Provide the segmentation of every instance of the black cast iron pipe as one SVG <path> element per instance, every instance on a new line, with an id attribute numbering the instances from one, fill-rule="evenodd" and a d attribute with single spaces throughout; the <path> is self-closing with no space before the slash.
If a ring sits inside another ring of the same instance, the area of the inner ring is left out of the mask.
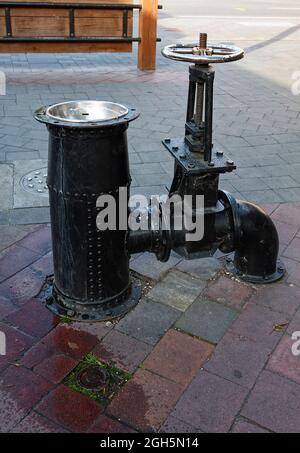
<path id="1" fill-rule="evenodd" d="M 206 234 L 202 240 L 195 244 L 199 256 L 213 256 L 217 248 L 226 253 L 235 252 L 233 260 L 228 260 L 228 269 L 242 280 L 258 284 L 271 283 L 283 277 L 284 273 L 284 266 L 278 261 L 279 245 L 279 240 L 276 228 L 271 218 L 259 207 L 249 202 L 237 200 L 228 192 L 219 191 L 219 201 L 223 204 L 224 209 L 216 213 L 213 220 L 210 213 L 206 212 L 204 222 L 206 226 L 208 217 L 214 233 L 208 241 Z M 131 254 L 140 253 L 146 251 L 155 253 L 160 261 L 167 261 L 172 250 L 178 253 L 182 249 L 186 248 L 187 244 L 185 237 L 188 231 L 175 231 L 171 228 L 167 231 L 128 231 L 126 250 Z M 194 259 L 193 255 L 184 257 Z M 152 210 L 149 208 L 150 216 Z"/>
<path id="2" fill-rule="evenodd" d="M 271 218 L 260 208 L 254 204 L 245 201 L 237 200 L 230 194 L 226 192 L 220 192 L 221 199 L 230 206 L 231 221 L 232 225 L 230 229 L 233 234 L 233 238 L 232 247 L 235 252 L 233 262 L 229 265 L 229 269 L 243 280 L 255 283 L 271 283 L 283 277 L 284 273 L 284 266 L 278 261 L 279 247 L 279 239 L 277 230 Z M 226 242 L 222 245 L 226 248 Z"/>

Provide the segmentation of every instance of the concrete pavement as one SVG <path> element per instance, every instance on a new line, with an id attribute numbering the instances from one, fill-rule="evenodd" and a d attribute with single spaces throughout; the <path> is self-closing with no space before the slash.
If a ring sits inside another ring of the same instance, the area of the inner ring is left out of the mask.
<path id="1" fill-rule="evenodd" d="M 5 224 L 44 222 L 49 220 L 47 197 L 35 192 L 24 191 L 22 180 L 28 172 L 46 168 L 47 148 L 47 130 L 32 119 L 33 110 L 41 105 L 77 98 L 103 99 L 133 104 L 141 110 L 143 116 L 130 127 L 129 140 L 134 192 L 149 193 L 163 192 L 170 183 L 173 167 L 171 160 L 160 144 L 161 139 L 169 135 L 176 137 L 183 134 L 187 92 L 188 64 L 166 61 L 160 54 L 160 47 L 168 43 L 195 39 L 199 31 L 207 31 L 212 42 L 234 42 L 247 50 L 243 61 L 217 67 L 216 82 L 214 139 L 237 163 L 238 171 L 222 179 L 222 187 L 245 199 L 258 202 L 284 202 L 300 200 L 300 159 L 299 155 L 300 125 L 299 113 L 300 97 L 292 93 L 292 83 L 297 89 L 297 80 L 292 80 L 299 70 L 297 55 L 300 37 L 300 13 L 292 2 L 285 3 L 285 10 L 276 2 L 225 2 L 215 1 L 211 6 L 203 2 L 173 2 L 165 1 L 164 10 L 160 12 L 159 33 L 163 40 L 158 49 L 158 67 L 155 73 L 143 74 L 136 69 L 136 55 L 78 54 L 58 55 L 0 55 L 0 68 L 7 76 L 7 95 L 0 97 L 0 150 L 2 187 L 0 202 L 0 223 Z"/>

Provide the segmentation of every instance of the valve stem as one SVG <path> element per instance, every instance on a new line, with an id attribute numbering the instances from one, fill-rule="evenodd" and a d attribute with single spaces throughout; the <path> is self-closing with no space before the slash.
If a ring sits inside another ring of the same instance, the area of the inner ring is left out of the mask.
<path id="1" fill-rule="evenodd" d="M 196 109 L 194 117 L 195 122 L 198 127 L 200 127 L 202 123 L 203 119 L 204 105 L 204 83 L 197 83 L 196 104 Z M 200 51 L 202 51 L 206 50 L 207 46 L 207 33 L 200 33 L 199 38 L 199 45 Z"/>
<path id="2" fill-rule="evenodd" d="M 206 49 L 207 47 L 207 33 L 200 33 L 199 40 L 199 45 L 200 49 Z"/>

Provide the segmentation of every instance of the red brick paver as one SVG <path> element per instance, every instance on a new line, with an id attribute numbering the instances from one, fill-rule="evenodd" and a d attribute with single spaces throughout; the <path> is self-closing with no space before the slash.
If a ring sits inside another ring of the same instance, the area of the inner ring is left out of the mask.
<path id="1" fill-rule="evenodd" d="M 93 354 L 97 356 L 102 362 L 116 366 L 126 372 L 133 373 L 151 351 L 152 347 L 135 339 L 113 329 L 98 346 L 93 350 Z"/>
<path id="2" fill-rule="evenodd" d="M 223 338 L 216 348 L 214 355 L 204 368 L 217 375 L 243 386 L 251 389 L 264 366 L 270 355 L 270 348 L 266 345 L 254 341 L 229 332 Z"/>
<path id="3" fill-rule="evenodd" d="M 214 281 L 209 287 L 206 293 L 207 297 L 218 302 L 226 303 L 225 304 L 234 308 L 241 308 L 245 304 L 247 300 L 253 292 L 252 287 L 223 276 L 221 276 L 216 282 Z"/>
<path id="4" fill-rule="evenodd" d="M 171 415 L 170 415 L 163 425 L 160 430 L 161 433 L 176 433 L 180 434 L 185 433 L 196 433 L 201 432 L 194 427 L 185 423 Z"/>
<path id="5" fill-rule="evenodd" d="M 45 276 L 49 276 L 53 274 L 53 257 L 52 252 L 49 252 L 49 253 L 43 256 L 38 260 L 33 263 L 31 267 L 35 270 L 35 271 L 40 272 Z"/>
<path id="6" fill-rule="evenodd" d="M 299 433 L 300 429 L 300 398 L 299 400 L 300 385 L 278 375 L 265 370 L 259 378 L 255 387 L 251 395 L 242 411 L 242 415 L 263 427 L 279 433 Z"/>
<path id="7" fill-rule="evenodd" d="M 283 256 L 288 258 L 293 259 L 297 261 L 300 261 L 300 238 L 294 238 L 287 248 L 285 250 L 283 254 Z"/>
<path id="8" fill-rule="evenodd" d="M 47 335 L 44 340 L 45 342 L 58 352 L 69 355 L 76 359 L 81 359 L 93 349 L 97 343 L 97 338 L 88 333 L 82 331 L 74 330 L 71 326 L 67 325 L 59 325 Z"/>
<path id="9" fill-rule="evenodd" d="M 44 395 L 48 393 L 51 388 L 51 384 L 41 377 L 24 368 L 20 367 L 11 366 L 0 376 L 0 432 L 6 432 L 14 427 L 26 414 Z"/>
<path id="10" fill-rule="evenodd" d="M 270 370 L 280 374 L 300 384 L 300 356 L 295 356 L 292 351 L 292 348 L 295 342 L 290 335 L 285 335 L 282 339 L 269 361 L 267 368 Z M 300 334 L 299 337 L 300 340 Z"/>
<path id="11" fill-rule="evenodd" d="M 259 287 L 255 294 L 251 297 L 250 302 L 254 302 L 258 305 L 267 307 L 277 311 L 291 316 L 295 314 L 296 310 L 300 307 L 300 288 L 283 283 L 281 283 L 271 286 L 265 286 Z"/>
<path id="12" fill-rule="evenodd" d="M 286 279 L 287 283 L 295 285 L 299 287 L 300 287 L 300 262 L 295 261 L 287 258 L 283 258 L 283 261 L 285 265 L 287 270 L 287 274 Z"/>
<path id="13" fill-rule="evenodd" d="M 18 311 L 13 313 L 7 317 L 4 321 L 9 323 L 16 327 L 25 333 L 39 338 L 43 337 L 55 327 L 60 320 L 50 312 L 41 302 L 36 299 L 32 299 L 22 306 Z"/>
<path id="14" fill-rule="evenodd" d="M 255 424 L 254 424 L 242 419 L 243 420 L 237 420 L 234 425 L 231 431 L 233 433 L 255 433 L 260 434 L 266 433 L 270 432 L 262 428 Z"/>
<path id="15" fill-rule="evenodd" d="M 0 295 L 0 320 L 1 320 L 10 314 L 17 310 L 17 307 L 10 302 L 9 300 L 4 297 L 1 297 Z"/>
<path id="16" fill-rule="evenodd" d="M 13 363 L 19 359 L 34 343 L 34 339 L 31 337 L 20 332 L 14 328 L 0 323 L 0 331 L 5 334 L 6 340 L 6 355 L 0 355 L 0 371 L 6 368 L 9 364 Z"/>
<path id="17" fill-rule="evenodd" d="M 43 226 L 29 235 L 23 239 L 17 244 L 23 247 L 34 251 L 41 255 L 44 255 L 50 251 L 52 246 L 51 243 L 51 231 L 50 227 L 46 226 L 46 227 Z"/>
<path id="18" fill-rule="evenodd" d="M 227 432 L 230 428 L 235 417 L 241 408 L 248 392 L 248 390 L 236 384 L 204 371 L 200 371 L 177 404 L 173 414 L 177 418 L 188 424 L 195 426 L 198 429 L 205 432 L 214 433 Z"/>
<path id="19" fill-rule="evenodd" d="M 66 433 L 69 432 L 42 416 L 34 412 L 32 412 L 21 421 L 12 431 L 16 433 Z"/>
<path id="20" fill-rule="evenodd" d="M 25 268 L 31 264 L 39 258 L 39 253 L 27 249 L 18 245 L 12 245 L 0 253 L 0 274 L 7 278 L 15 274 L 21 270 Z"/>
<path id="21" fill-rule="evenodd" d="M 247 306 L 243 312 L 234 323 L 231 328 L 232 331 L 242 336 L 244 336 L 256 342 L 265 346 L 269 346 L 271 350 L 278 342 L 282 336 L 281 332 L 276 331 L 275 326 L 280 325 L 285 325 L 288 321 L 288 317 L 284 314 L 273 311 L 265 307 L 256 304 L 252 304 Z"/>
<path id="22" fill-rule="evenodd" d="M 143 432 L 150 432 L 158 430 L 169 414 L 172 410 L 183 391 L 183 387 L 173 382 L 149 372 L 145 370 L 139 370 L 135 375 L 133 379 L 128 382 L 117 397 L 113 401 L 108 408 L 108 412 L 117 418 L 125 422 L 131 426 Z"/>
<path id="23" fill-rule="evenodd" d="M 41 341 L 35 345 L 30 349 L 29 349 L 20 362 L 22 365 L 28 368 L 33 368 L 39 364 L 40 363 L 49 358 L 53 355 L 57 353 L 55 349 L 51 346 L 48 344 Z"/>
<path id="24" fill-rule="evenodd" d="M 60 383 L 76 366 L 78 362 L 70 357 L 60 354 L 56 354 L 46 359 L 37 365 L 34 369 L 35 372 L 48 380 L 53 383 L 56 384 Z"/>
<path id="25" fill-rule="evenodd" d="M 100 415 L 93 425 L 88 430 L 89 433 L 108 433 L 106 434 L 115 433 L 134 433 L 135 431 L 127 426 L 124 425 L 104 415 Z"/>
<path id="26" fill-rule="evenodd" d="M 101 406 L 91 399 L 66 387 L 61 385 L 52 392 L 42 402 L 37 405 L 36 410 L 38 412 L 54 422 L 73 432 L 83 432 L 88 430 L 95 420 L 103 410 Z"/>
<path id="27" fill-rule="evenodd" d="M 1 283 L 0 286 L 0 294 L 10 300 L 14 303 L 21 306 L 29 300 L 34 297 L 39 293 L 44 282 L 42 278 L 35 272 L 29 267 L 25 268 L 25 269 Z"/>
<path id="28" fill-rule="evenodd" d="M 187 386 L 191 381 L 199 369 L 203 366 L 214 350 L 214 346 L 206 342 L 193 338 L 186 334 L 174 330 L 170 330 L 157 345 L 146 360 L 143 365 L 146 369 L 175 382 L 183 386 Z"/>

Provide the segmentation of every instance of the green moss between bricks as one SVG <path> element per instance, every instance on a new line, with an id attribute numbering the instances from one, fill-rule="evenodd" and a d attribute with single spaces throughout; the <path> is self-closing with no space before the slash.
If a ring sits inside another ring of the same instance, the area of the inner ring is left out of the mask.
<path id="1" fill-rule="evenodd" d="M 60 316 L 59 321 L 60 324 L 71 324 L 74 322 L 69 318 L 64 316 Z"/>
<path id="2" fill-rule="evenodd" d="M 118 392 L 121 387 L 132 377 L 131 374 L 122 371 L 115 367 L 104 364 L 95 356 L 89 353 L 65 379 L 63 383 L 66 386 L 77 392 L 81 393 L 93 400 L 98 402 L 105 406 L 109 404 L 110 402 Z M 78 381 L 78 374 L 89 365 L 97 365 L 107 370 L 109 375 L 109 379 L 107 384 L 104 389 L 98 390 L 92 390 L 82 387 Z"/>

